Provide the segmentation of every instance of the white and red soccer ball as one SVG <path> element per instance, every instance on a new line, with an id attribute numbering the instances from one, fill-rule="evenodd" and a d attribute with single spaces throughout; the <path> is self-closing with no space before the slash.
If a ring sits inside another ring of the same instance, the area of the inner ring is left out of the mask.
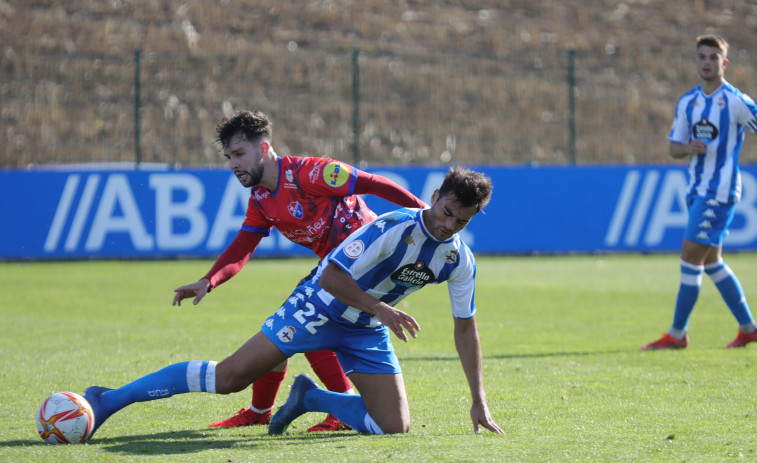
<path id="1" fill-rule="evenodd" d="M 74 444 L 86 442 L 93 430 L 95 422 L 94 413 L 89 403 L 80 395 L 70 392 L 59 392 L 53 394 L 42 403 L 36 415 L 37 428 L 42 439 L 49 444 Z"/>

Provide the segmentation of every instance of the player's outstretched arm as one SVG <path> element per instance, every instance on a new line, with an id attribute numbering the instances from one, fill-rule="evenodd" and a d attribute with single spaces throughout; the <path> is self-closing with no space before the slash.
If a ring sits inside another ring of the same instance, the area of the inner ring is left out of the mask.
<path id="1" fill-rule="evenodd" d="M 381 301 L 362 290 L 350 275 L 334 263 L 329 263 L 320 278 L 319 285 L 343 303 L 368 313 L 375 315 L 377 319 L 394 333 L 400 339 L 407 342 L 408 338 L 404 331 L 405 329 L 414 338 L 418 337 L 416 331 L 420 331 L 420 327 L 412 316 Z"/>
<path id="2" fill-rule="evenodd" d="M 355 184 L 355 194 L 371 194 L 392 202 L 402 207 L 412 207 L 423 208 L 427 206 L 424 202 L 402 187 L 389 179 L 376 174 L 371 174 L 364 171 L 360 171 Z"/>
<path id="3" fill-rule="evenodd" d="M 193 304 L 196 305 L 200 302 L 207 293 L 210 286 L 210 282 L 204 278 L 189 285 L 182 286 L 174 290 L 175 294 L 172 305 L 175 306 L 180 306 L 183 299 L 194 297 Z"/>
<path id="4" fill-rule="evenodd" d="M 498 434 L 503 434 L 503 432 L 490 415 L 483 384 L 482 369 L 482 357 L 475 317 L 466 319 L 454 318 L 454 335 L 456 347 L 471 391 L 472 403 L 470 413 L 475 433 L 481 433 L 480 425 Z"/>

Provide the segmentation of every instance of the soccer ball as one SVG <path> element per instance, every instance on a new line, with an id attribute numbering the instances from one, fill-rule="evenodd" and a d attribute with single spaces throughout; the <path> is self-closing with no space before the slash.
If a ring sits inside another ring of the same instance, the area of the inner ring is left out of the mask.
<path id="1" fill-rule="evenodd" d="M 93 430 L 95 422 L 94 413 L 89 403 L 80 395 L 70 392 L 58 392 L 50 396 L 41 404 L 36 417 L 38 431 L 42 439 L 49 444 L 69 444 L 84 443 L 90 436 Z"/>

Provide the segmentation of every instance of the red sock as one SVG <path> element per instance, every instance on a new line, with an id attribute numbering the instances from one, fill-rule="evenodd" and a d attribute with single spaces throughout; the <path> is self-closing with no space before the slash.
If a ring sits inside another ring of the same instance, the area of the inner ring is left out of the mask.
<path id="1" fill-rule="evenodd" d="M 273 408 L 278 391 L 286 376 L 287 370 L 282 372 L 271 371 L 257 381 L 253 383 L 252 390 L 252 409 L 259 413 L 265 413 Z"/>
<path id="2" fill-rule="evenodd" d="M 327 389 L 333 392 L 344 393 L 351 389 L 352 387 L 341 366 L 334 352 L 329 350 L 304 353 L 315 373 Z"/>

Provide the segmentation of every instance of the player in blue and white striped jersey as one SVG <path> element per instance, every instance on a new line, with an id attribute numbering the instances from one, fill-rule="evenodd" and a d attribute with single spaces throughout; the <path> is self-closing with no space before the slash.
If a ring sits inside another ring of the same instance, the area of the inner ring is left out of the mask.
<path id="1" fill-rule="evenodd" d="M 454 323 L 455 341 L 472 396 L 471 416 L 476 433 L 482 426 L 497 433 L 503 433 L 488 412 L 481 370 L 481 352 L 475 321 L 474 283 L 476 268 L 473 255 L 457 233 L 463 229 L 477 212 L 488 203 L 491 187 L 490 180 L 481 174 L 462 168 L 452 168 L 433 197 L 431 207 L 426 209 L 404 209 L 383 215 L 354 233 L 338 246 L 322 261 L 314 278 L 297 289 L 279 313 L 268 319 L 262 331 L 287 356 L 325 344 L 335 351 L 347 375 L 360 392 L 360 396 L 338 394 L 318 388 L 306 374 L 296 378 L 287 401 L 274 416 L 269 425 L 269 434 L 281 433 L 296 418 L 305 412 L 327 410 L 360 432 L 385 433 L 403 433 L 409 431 L 410 417 L 401 370 L 391 342 L 389 330 L 404 342 L 408 340 L 405 330 L 414 338 L 420 327 L 414 318 L 394 307 L 406 296 L 429 284 L 447 282 Z"/>
<path id="2" fill-rule="evenodd" d="M 473 255 L 458 234 L 489 201 L 493 185 L 485 175 L 461 167 L 451 168 L 440 188 L 433 193 L 431 206 L 423 209 L 404 209 L 384 215 L 357 230 L 324 258 L 312 280 L 298 286 L 282 307 L 266 320 L 259 332 L 223 361 L 192 361 L 173 364 L 116 389 L 93 386 L 87 389 L 86 397 L 94 411 L 96 429 L 114 413 L 133 403 L 161 399 L 188 392 L 227 394 L 240 391 L 294 354 L 325 349 L 333 350 L 360 395 L 338 393 L 322 389 L 306 374 L 297 376 L 287 401 L 270 420 L 269 434 L 280 434 L 298 416 L 311 411 L 329 412 L 360 433 L 405 433 L 409 431 L 410 417 L 403 376 L 390 337 L 390 331 L 406 343 L 409 335 L 415 338 L 421 327 L 412 316 L 394 307 L 407 295 L 429 284 L 447 282 L 454 323 L 455 345 L 470 389 L 472 401 L 470 413 L 475 433 L 483 427 L 498 434 L 503 432 L 490 415 L 483 384 L 482 357 L 475 316 L 474 283 L 476 268 Z"/>
<path id="3" fill-rule="evenodd" d="M 696 61 L 697 69 L 702 82 L 679 99 L 669 140 L 671 157 L 678 159 L 690 157 L 688 194 L 687 199 L 689 218 L 681 253 L 681 278 L 672 327 L 661 338 L 641 348 L 648 350 L 687 347 L 689 340 L 687 333 L 688 323 L 699 293 L 703 274 L 710 276 L 739 324 L 738 336 L 727 347 L 742 347 L 757 340 L 757 328 L 747 303 L 739 280 L 722 258 L 722 244 L 734 215 L 735 204 L 741 199 L 741 179 L 739 169 L 739 156 L 747 129 L 757 133 L 757 106 L 749 96 L 741 92 L 725 80 L 724 73 L 728 63 L 728 43 L 717 35 L 698 36 L 696 43 L 697 56 Z"/>
<path id="4" fill-rule="evenodd" d="M 329 263 L 334 263 L 351 276 L 366 293 L 392 306 L 427 284 L 436 284 L 447 281 L 454 317 L 469 318 L 475 314 L 474 292 L 475 263 L 471 251 L 456 234 L 445 240 L 439 241 L 432 237 L 422 219 L 424 211 L 419 209 L 405 209 L 382 215 L 373 226 L 360 228 L 354 238 L 337 247 L 321 264 L 315 277 L 299 291 L 313 291 L 323 305 L 323 309 L 336 316 L 341 316 L 359 325 L 377 326 L 376 317 L 349 306 L 322 289 L 319 285 L 320 276 Z"/>

